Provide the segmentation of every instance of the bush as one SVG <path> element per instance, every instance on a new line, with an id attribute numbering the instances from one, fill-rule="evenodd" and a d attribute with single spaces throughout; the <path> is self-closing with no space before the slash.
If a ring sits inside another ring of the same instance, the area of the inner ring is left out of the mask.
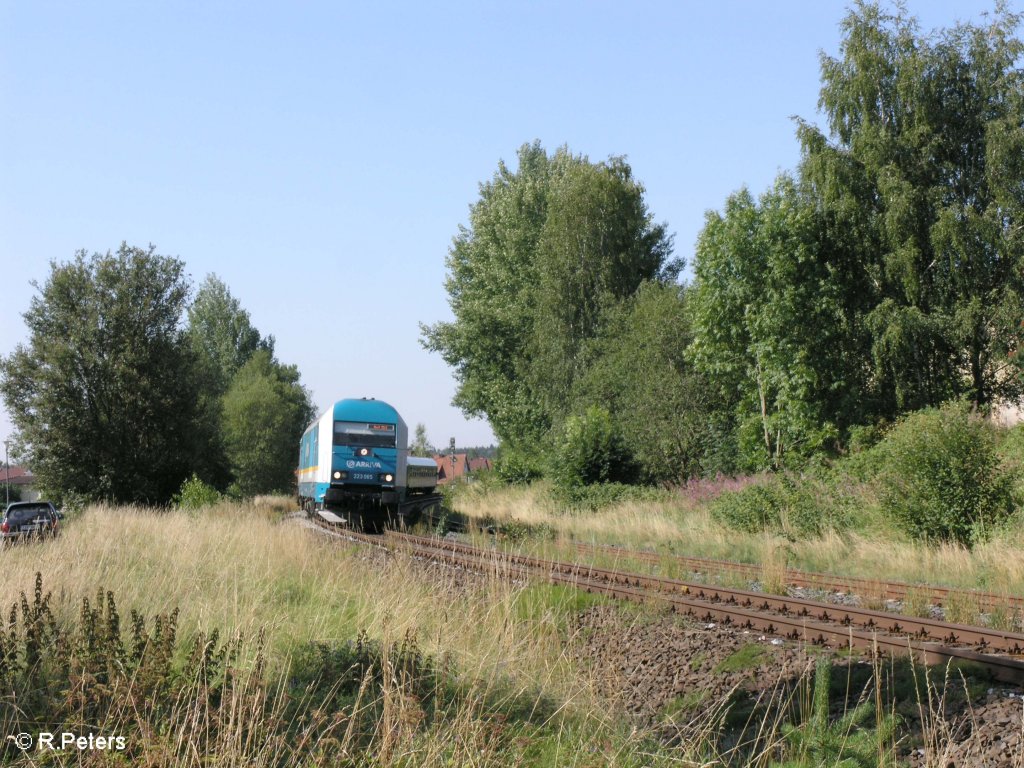
<path id="1" fill-rule="evenodd" d="M 20 487 L 16 485 L 10 485 L 9 487 L 5 484 L 2 491 L 4 501 L 7 503 L 19 502 L 23 500 Z M 2 469 L 0 469 L 0 483 L 4 483 L 5 480 Z M 44 496 L 43 498 L 48 498 Z"/>
<path id="2" fill-rule="evenodd" d="M 511 484 L 526 484 L 541 478 L 543 474 L 541 459 L 535 455 L 513 449 L 509 450 L 503 449 L 494 464 L 494 473 L 501 481 Z"/>
<path id="3" fill-rule="evenodd" d="M 671 498 L 666 490 L 652 487 L 629 485 L 618 483 L 599 483 L 590 485 L 560 486 L 556 485 L 551 491 L 555 501 L 577 510 L 587 510 L 592 511 L 626 501 L 657 501 Z"/>
<path id="4" fill-rule="evenodd" d="M 172 502 L 178 509 L 196 510 L 217 504 L 222 499 L 222 495 L 214 488 L 200 479 L 194 473 L 190 478 L 184 481 L 179 491 L 173 498 Z"/>
<path id="5" fill-rule="evenodd" d="M 828 529 L 842 530 L 850 526 L 851 518 L 848 497 L 838 491 L 833 481 L 779 474 L 740 490 L 722 493 L 713 503 L 710 509 L 711 516 L 731 528 L 749 533 L 770 532 L 780 533 L 791 537 L 817 535 Z"/>
<path id="6" fill-rule="evenodd" d="M 850 427 L 848 435 L 847 446 L 850 454 L 857 454 L 871 449 L 883 440 L 890 425 L 885 419 L 876 423 L 865 425 L 857 425 Z"/>
<path id="7" fill-rule="evenodd" d="M 995 428 L 971 412 L 967 403 L 949 403 L 938 409 L 928 409 L 911 414 L 897 425 L 882 444 L 885 465 L 880 476 L 882 506 L 907 533 L 917 539 L 951 541 L 969 546 L 983 537 L 1012 514 L 1013 473 L 1002 465 L 996 450 Z"/>
<path id="8" fill-rule="evenodd" d="M 561 442 L 556 453 L 556 461 L 551 473 L 556 485 L 563 489 L 578 488 L 586 485 L 635 481 L 636 471 L 621 436 L 608 411 L 597 406 L 589 406 L 583 415 L 570 417 L 567 421 Z"/>

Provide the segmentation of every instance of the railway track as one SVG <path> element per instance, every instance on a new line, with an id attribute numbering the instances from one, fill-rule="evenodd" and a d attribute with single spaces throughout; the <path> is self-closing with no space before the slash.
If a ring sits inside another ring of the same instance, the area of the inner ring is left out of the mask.
<path id="1" fill-rule="evenodd" d="M 1024 634 L 952 623 L 799 598 L 786 597 L 608 569 L 580 563 L 544 559 L 435 538 L 388 531 L 384 536 L 372 536 L 348 530 L 339 530 L 327 519 L 315 523 L 329 535 L 386 549 L 407 551 L 410 555 L 478 571 L 522 578 L 539 578 L 620 599 L 657 604 L 700 621 L 718 623 L 804 643 L 834 647 L 852 647 L 895 655 L 910 655 L 927 665 L 962 660 L 976 663 L 988 668 L 995 679 L 1024 686 Z"/>
<path id="2" fill-rule="evenodd" d="M 948 606 L 953 600 L 964 600 L 984 611 L 1006 609 L 1012 612 L 1024 612 L 1024 598 L 976 590 L 901 582 L 888 582 L 858 577 L 851 577 L 787 568 L 782 575 L 787 585 L 792 586 L 863 595 L 879 596 L 885 599 L 903 602 L 914 596 L 922 597 L 937 606 Z M 765 571 L 763 566 L 733 561 L 683 556 L 633 550 L 607 545 L 593 545 L 574 541 L 573 547 L 577 553 L 587 556 L 599 555 L 621 560 L 629 560 L 660 565 L 671 563 L 692 572 L 713 575 L 731 574 L 754 580 L 763 578 Z"/>
<path id="3" fill-rule="evenodd" d="M 787 586 L 872 597 L 905 603 L 912 599 L 923 600 L 934 606 L 947 607 L 958 600 L 963 604 L 977 608 L 979 613 L 1002 610 L 1024 616 L 1024 597 L 988 592 L 980 590 L 864 578 L 787 568 L 780 574 Z M 614 561 L 631 561 L 661 566 L 669 564 L 692 573 L 717 576 L 730 575 L 753 581 L 764 580 L 765 568 L 760 565 L 728 560 L 696 557 L 627 549 L 623 547 L 572 542 L 571 547 L 577 553 L 584 556 L 610 558 Z M 456 530 L 465 530 L 465 524 L 456 524 Z"/>

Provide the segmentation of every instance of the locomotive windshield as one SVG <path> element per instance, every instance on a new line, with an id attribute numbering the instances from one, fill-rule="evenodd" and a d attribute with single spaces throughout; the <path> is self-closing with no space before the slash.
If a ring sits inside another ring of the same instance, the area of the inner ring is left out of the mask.
<path id="1" fill-rule="evenodd" d="M 383 424 L 359 422 L 336 421 L 334 425 L 334 445 L 341 445 L 392 448 L 396 448 L 396 428 L 394 424 Z"/>

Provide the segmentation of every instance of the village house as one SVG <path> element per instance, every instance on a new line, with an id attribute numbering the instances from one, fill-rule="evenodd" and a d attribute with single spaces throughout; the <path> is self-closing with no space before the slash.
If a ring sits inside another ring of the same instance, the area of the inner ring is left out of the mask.
<path id="1" fill-rule="evenodd" d="M 465 453 L 456 453 L 453 460 L 453 454 L 436 454 L 432 457 L 438 466 L 438 483 L 443 485 L 454 480 L 461 479 L 471 480 L 474 474 L 492 468 L 491 460 L 487 458 L 471 458 Z"/>

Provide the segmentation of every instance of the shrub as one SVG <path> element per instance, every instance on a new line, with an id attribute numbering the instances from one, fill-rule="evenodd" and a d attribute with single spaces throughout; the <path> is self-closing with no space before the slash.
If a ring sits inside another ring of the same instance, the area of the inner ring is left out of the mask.
<path id="1" fill-rule="evenodd" d="M 556 452 L 556 461 L 551 473 L 557 485 L 565 489 L 595 484 L 628 482 L 636 479 L 636 472 L 620 433 L 608 411 L 598 406 L 590 406 L 582 415 L 570 417 L 566 423 L 562 439 Z"/>
<path id="2" fill-rule="evenodd" d="M 909 415 L 895 427 L 882 444 L 885 465 L 880 476 L 882 506 L 907 533 L 917 539 L 949 541 L 969 545 L 981 539 L 1012 513 L 1013 474 L 1002 465 L 996 450 L 994 427 L 971 412 L 967 403 L 949 403 L 937 409 L 927 409 Z"/>
<path id="3" fill-rule="evenodd" d="M 1011 428 L 997 431 L 997 450 L 998 454 L 1005 465 L 1017 471 L 1024 466 L 1024 424 L 1019 424 Z"/>
<path id="4" fill-rule="evenodd" d="M 190 478 L 184 481 L 179 491 L 173 498 L 172 502 L 178 509 L 197 510 L 214 505 L 222 500 L 222 495 L 214 488 L 200 479 L 194 473 Z"/>
<path id="5" fill-rule="evenodd" d="M 777 475 L 737 491 L 725 491 L 713 502 L 710 511 L 713 517 L 731 528 L 749 533 L 772 532 L 784 534 L 792 538 L 819 534 L 828 529 L 842 530 L 850 526 L 851 517 L 848 497 L 839 491 L 829 476 L 823 479 L 790 475 Z"/>
<path id="6" fill-rule="evenodd" d="M 653 487 L 629 485 L 613 482 L 584 485 L 563 486 L 557 485 L 552 488 L 552 495 L 555 501 L 577 510 L 587 510 L 591 511 L 626 501 L 657 501 L 671 498 L 669 492 Z"/>
<path id="7" fill-rule="evenodd" d="M 16 485 L 6 485 L 6 482 L 2 490 L 4 502 L 11 503 L 23 501 L 20 487 Z M 3 472 L 0 469 L 0 483 L 5 483 L 5 478 Z"/>
<path id="8" fill-rule="evenodd" d="M 525 484 L 541 478 L 543 474 L 541 459 L 534 455 L 516 449 L 503 449 L 494 464 L 494 473 L 501 481 L 511 484 Z"/>
<path id="9" fill-rule="evenodd" d="M 865 425 L 857 425 L 850 427 L 848 437 L 847 446 L 850 454 L 857 454 L 869 450 L 883 440 L 890 425 L 887 421 L 883 420 L 876 423 Z"/>

